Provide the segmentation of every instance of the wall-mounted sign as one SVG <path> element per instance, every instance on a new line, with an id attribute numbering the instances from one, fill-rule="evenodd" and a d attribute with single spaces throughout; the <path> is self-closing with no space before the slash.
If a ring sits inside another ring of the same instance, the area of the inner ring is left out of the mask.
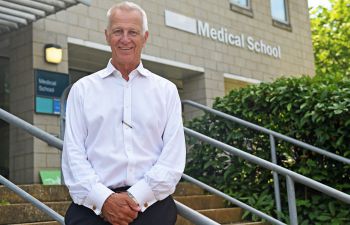
<path id="1" fill-rule="evenodd" d="M 242 48 L 246 48 L 251 51 L 262 54 L 267 55 L 279 59 L 281 58 L 281 49 L 279 45 L 274 46 L 267 43 L 266 41 L 252 38 L 254 37 L 243 34 L 235 34 L 231 32 L 226 28 L 223 27 L 219 28 L 212 27 L 209 23 L 194 19 L 180 14 L 165 10 L 165 22 L 166 26 L 172 27 L 181 30 L 198 35 L 226 44 Z"/>
<path id="2" fill-rule="evenodd" d="M 40 70 L 35 70 L 35 110 L 37 113 L 54 114 L 60 114 L 60 98 L 62 94 L 65 89 L 69 84 L 69 78 L 68 74 L 59 73 L 55 72 Z"/>
<path id="3" fill-rule="evenodd" d="M 61 171 L 59 170 L 42 170 L 39 172 L 42 182 L 42 184 L 47 185 L 61 185 Z"/>

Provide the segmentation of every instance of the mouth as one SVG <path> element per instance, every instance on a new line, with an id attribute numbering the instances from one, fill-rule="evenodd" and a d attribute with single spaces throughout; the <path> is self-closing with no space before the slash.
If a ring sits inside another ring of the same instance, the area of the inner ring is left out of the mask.
<path id="1" fill-rule="evenodd" d="M 118 47 L 120 50 L 127 51 L 132 49 L 132 47 Z"/>

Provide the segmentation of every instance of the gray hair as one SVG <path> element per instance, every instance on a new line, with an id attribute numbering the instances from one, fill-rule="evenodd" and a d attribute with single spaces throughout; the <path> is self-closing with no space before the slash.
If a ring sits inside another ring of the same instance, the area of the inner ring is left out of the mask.
<path id="1" fill-rule="evenodd" d="M 111 27 L 110 26 L 110 17 L 114 10 L 119 9 L 124 10 L 131 11 L 135 10 L 141 13 L 142 17 L 142 34 L 145 34 L 146 31 L 148 31 L 148 23 L 147 16 L 144 10 L 138 5 L 132 2 L 127 1 L 123 1 L 125 2 L 122 2 L 112 6 L 107 12 L 107 17 L 108 21 L 107 28 Z"/>

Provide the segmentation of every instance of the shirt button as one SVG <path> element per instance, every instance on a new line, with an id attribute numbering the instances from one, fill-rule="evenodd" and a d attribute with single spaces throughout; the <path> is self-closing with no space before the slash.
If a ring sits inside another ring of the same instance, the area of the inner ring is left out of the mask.
<path id="1" fill-rule="evenodd" d="M 148 203 L 146 203 L 148 202 L 144 203 L 144 207 L 147 208 L 148 207 Z"/>
<path id="2" fill-rule="evenodd" d="M 94 204 L 92 208 L 94 210 L 96 210 L 96 206 Z"/>

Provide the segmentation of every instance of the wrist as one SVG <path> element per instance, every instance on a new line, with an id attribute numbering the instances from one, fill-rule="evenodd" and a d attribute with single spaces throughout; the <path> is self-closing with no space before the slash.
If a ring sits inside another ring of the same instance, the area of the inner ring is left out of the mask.
<path id="1" fill-rule="evenodd" d="M 136 199 L 131 193 L 127 191 L 128 192 L 126 192 L 129 197 L 138 205 L 139 205 L 138 201 Z"/>

